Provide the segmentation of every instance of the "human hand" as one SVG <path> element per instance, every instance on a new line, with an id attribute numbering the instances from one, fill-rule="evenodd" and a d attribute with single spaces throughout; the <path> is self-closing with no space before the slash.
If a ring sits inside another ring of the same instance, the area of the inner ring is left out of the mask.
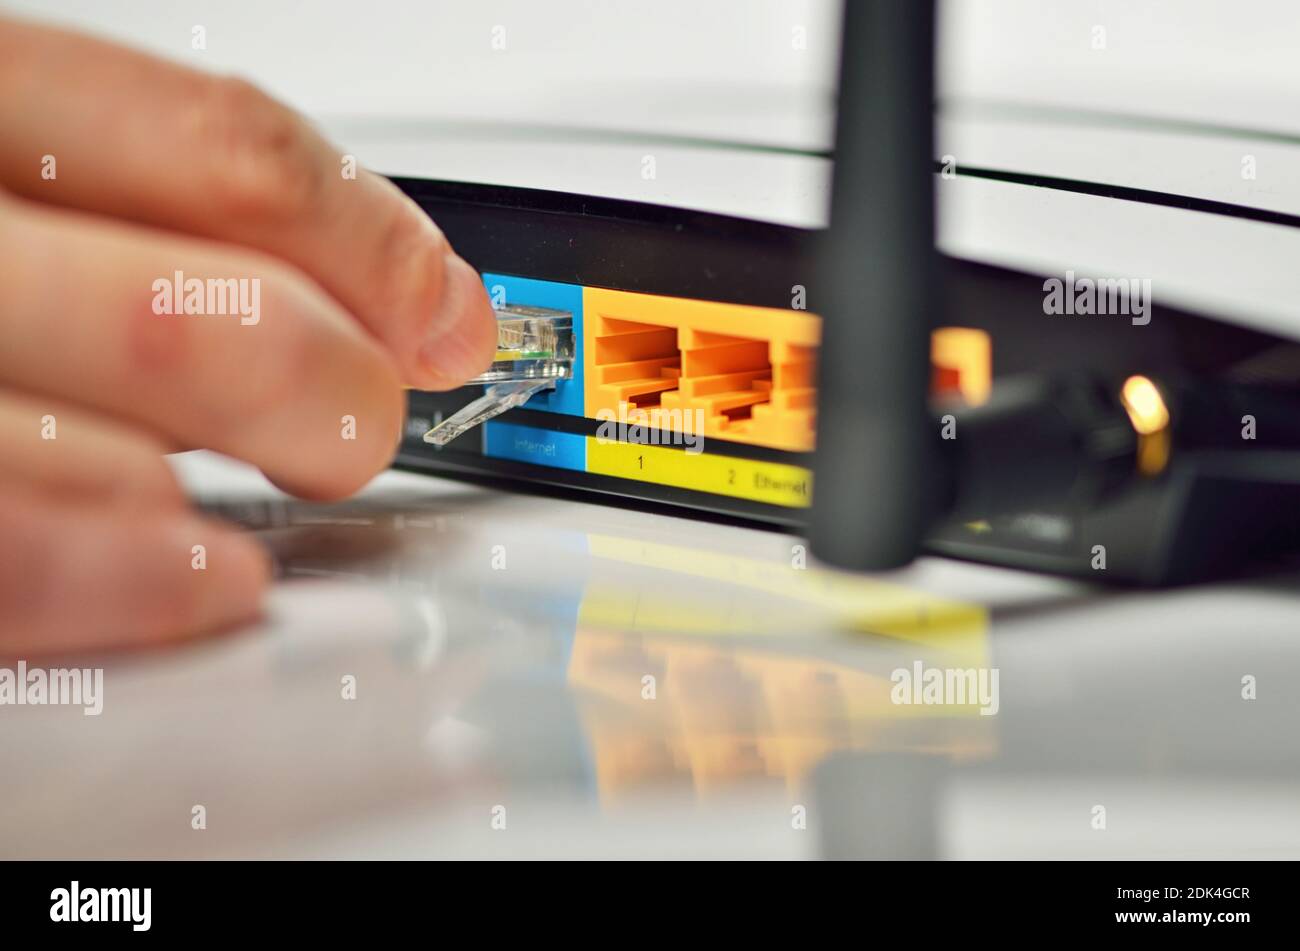
<path id="1" fill-rule="evenodd" d="M 351 178 L 346 160 L 299 117 L 241 80 L 207 75 L 76 34 L 0 17 L 0 382 L 0 655 L 154 643 L 224 627 L 255 616 L 268 578 L 267 560 L 254 539 L 193 513 L 162 454 L 204 446 L 256 464 L 277 484 L 301 496 L 325 500 L 351 494 L 389 463 L 400 438 L 404 386 L 452 389 L 487 366 L 495 348 L 495 324 L 481 282 L 425 214 L 389 182 L 360 169 Z M 199 310 L 224 310 L 225 316 L 186 314 L 184 298 L 197 286 Z"/>

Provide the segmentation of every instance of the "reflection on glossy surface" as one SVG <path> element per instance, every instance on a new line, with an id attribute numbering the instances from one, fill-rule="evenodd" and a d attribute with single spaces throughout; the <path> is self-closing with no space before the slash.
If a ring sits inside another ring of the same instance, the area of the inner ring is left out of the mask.
<path id="1" fill-rule="evenodd" d="M 898 586 L 698 549 L 594 534 L 587 538 L 593 567 L 579 613 L 568 682 L 583 692 L 583 717 L 592 747 L 598 788 L 605 800 L 647 783 L 681 779 L 702 795 L 741 780 L 776 779 L 793 795 L 811 768 L 835 750 L 911 750 L 970 757 L 991 748 L 992 724 L 973 705 L 904 706 L 891 702 L 891 671 L 919 660 L 932 667 L 987 667 L 986 613 L 976 605 L 952 602 Z M 881 637 L 867 650 L 865 641 L 873 634 Z"/>
<path id="2" fill-rule="evenodd" d="M 105 668 L 105 713 L 90 719 L 74 708 L 0 707 L 0 743 L 8 770 L 0 802 L 0 856 L 913 856 L 1293 854 L 1300 846 L 1296 682 L 1300 674 L 1300 606 L 1289 578 L 1159 593 L 1106 593 L 1069 582 L 932 559 L 889 578 L 853 578 L 806 569 L 798 538 L 390 473 L 357 502 L 325 507 L 288 502 L 249 472 L 198 454 L 178 462 L 199 497 L 257 531 L 276 556 L 281 576 L 264 622 L 252 629 L 158 654 L 78 659 Z M 890 698 L 894 670 L 926 667 L 1000 670 L 1000 705 L 992 717 L 970 704 L 899 705 Z M 1097 804 L 1110 812 L 1104 834 L 1088 824 Z M 1242 699 L 1244 675 L 1258 678 L 1258 699 Z M 343 699 L 343 678 L 355 678 L 356 700 Z M 207 828 L 193 828 L 194 806 L 204 806 Z"/>

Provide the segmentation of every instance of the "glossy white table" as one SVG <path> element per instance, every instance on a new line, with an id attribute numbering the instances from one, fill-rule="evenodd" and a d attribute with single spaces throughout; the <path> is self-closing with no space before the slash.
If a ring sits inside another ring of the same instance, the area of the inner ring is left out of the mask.
<path id="1" fill-rule="evenodd" d="M 263 623 L 172 651 L 83 660 L 106 668 L 104 712 L 95 719 L 69 707 L 7 707 L 0 714 L 7 777 L 0 807 L 0 857 L 471 856 L 1293 856 L 1300 851 L 1300 754 L 1297 744 L 1300 608 L 1293 577 L 1158 593 L 1114 593 L 1053 579 L 930 558 L 889 578 L 846 578 L 798 567 L 797 539 L 780 534 L 533 496 L 506 494 L 411 474 L 386 474 L 357 501 L 321 508 L 286 500 L 253 472 L 199 452 L 176 460 L 198 497 L 261 528 L 281 568 Z M 891 703 L 892 672 L 923 666 L 999 669 L 998 709 Z M 1240 678 L 1257 676 L 1258 699 L 1242 700 Z M 207 829 L 190 828 L 193 806 L 206 807 Z M 1094 830 L 1094 806 L 1106 807 L 1106 830 Z M 343 678 L 355 677 L 356 700 L 343 699 Z"/>

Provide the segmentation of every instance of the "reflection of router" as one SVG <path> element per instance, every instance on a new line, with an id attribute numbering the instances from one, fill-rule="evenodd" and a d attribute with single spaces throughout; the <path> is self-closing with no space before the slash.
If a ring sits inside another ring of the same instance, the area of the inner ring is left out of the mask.
<path id="1" fill-rule="evenodd" d="M 568 315 L 572 336 L 571 373 L 440 449 L 423 442 L 424 434 L 484 391 L 410 395 L 410 423 L 396 463 L 402 467 L 706 512 L 810 531 L 814 553 L 838 566 L 878 570 L 907 562 L 925 545 L 950 554 L 1101 579 L 1160 583 L 1194 579 L 1232 569 L 1248 554 L 1295 545 L 1300 467 L 1290 450 L 1300 443 L 1300 359 L 1270 336 L 1153 303 L 1141 328 L 1116 320 L 1044 317 L 1044 278 L 939 256 L 933 248 L 932 21 L 928 4 L 861 1 L 847 4 L 831 226 L 824 232 L 617 200 L 494 186 L 406 179 L 397 183 L 435 218 L 459 252 L 481 271 L 495 303 Z M 701 420 L 704 452 L 685 452 L 682 429 Z M 626 421 L 613 440 L 600 437 L 601 419 Z M 1254 440 L 1241 440 L 1244 416 L 1255 421 Z"/>
<path id="2" fill-rule="evenodd" d="M 779 562 L 663 543 L 594 534 L 588 537 L 590 561 L 567 672 L 569 686 L 578 688 L 600 795 L 612 799 L 650 781 L 689 780 L 696 793 L 708 794 L 741 779 L 768 778 L 797 789 L 817 763 L 835 750 L 910 752 L 977 760 L 995 751 L 994 724 L 971 697 L 946 696 L 936 705 L 895 702 L 900 676 L 918 665 L 972 674 L 990 669 L 988 613 L 983 607 L 855 575 L 798 569 Z M 808 630 L 824 629 L 861 631 L 857 639 L 807 637 Z M 646 674 L 654 676 L 654 703 L 646 703 Z M 873 650 L 863 653 L 860 638 L 873 636 Z"/>

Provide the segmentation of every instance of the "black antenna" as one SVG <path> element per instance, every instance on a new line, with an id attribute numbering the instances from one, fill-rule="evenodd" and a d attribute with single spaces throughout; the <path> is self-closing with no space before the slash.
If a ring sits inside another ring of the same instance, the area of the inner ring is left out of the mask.
<path id="1" fill-rule="evenodd" d="M 930 336 L 944 302 L 939 256 L 934 245 L 933 91 L 935 23 L 933 0 L 847 0 L 845 9 L 830 227 L 818 252 L 820 273 L 816 307 L 823 317 L 811 540 L 813 553 L 830 565 L 857 570 L 887 570 L 915 559 L 930 528 L 941 519 L 980 519 L 1036 508 L 1094 504 L 1146 474 L 1138 463 L 1139 425 L 1117 384 L 1082 373 L 999 381 L 988 404 L 954 410 L 960 417 L 960 438 L 940 442 L 940 417 L 929 401 Z"/>
<path id="2" fill-rule="evenodd" d="M 928 408 L 931 332 L 939 302 L 934 234 L 933 127 L 932 113 L 935 35 L 933 0 L 846 0 L 844 17 L 830 226 L 819 254 L 819 282 L 811 294 L 823 319 L 811 542 L 815 555 L 832 566 L 879 571 L 905 564 L 917 555 L 938 503 L 932 481 L 939 474 L 934 424 Z"/>

